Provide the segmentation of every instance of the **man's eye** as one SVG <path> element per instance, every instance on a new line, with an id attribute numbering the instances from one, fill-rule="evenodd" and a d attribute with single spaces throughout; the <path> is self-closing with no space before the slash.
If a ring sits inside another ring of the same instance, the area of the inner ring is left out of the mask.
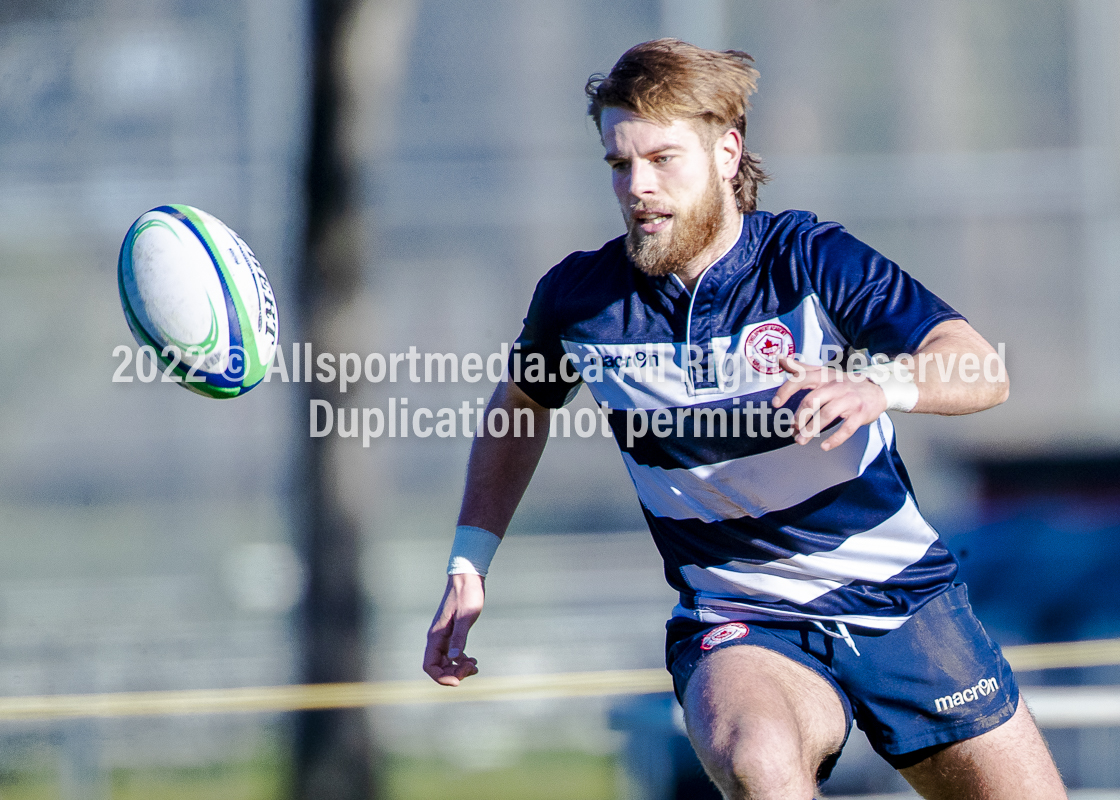
<path id="1" fill-rule="evenodd" d="M 613 162 L 609 164 L 609 165 L 612 170 L 616 172 L 622 172 L 628 169 L 628 164 L 625 162 Z"/>
<path id="2" fill-rule="evenodd" d="M 671 160 L 672 156 L 666 155 L 659 155 L 652 159 L 653 163 L 658 164 L 663 164 L 667 163 Z"/>

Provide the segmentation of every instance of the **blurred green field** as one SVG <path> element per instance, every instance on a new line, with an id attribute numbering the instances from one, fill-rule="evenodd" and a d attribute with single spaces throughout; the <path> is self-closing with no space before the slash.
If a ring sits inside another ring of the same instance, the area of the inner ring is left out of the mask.
<path id="1" fill-rule="evenodd" d="M 380 800 L 443 800 L 450 796 L 496 800 L 613 800 L 617 795 L 617 767 L 615 757 L 570 752 L 528 753 L 512 764 L 485 770 L 465 770 L 443 761 L 388 756 L 382 764 Z M 288 795 L 289 766 L 272 758 L 251 762 L 187 768 L 114 769 L 107 777 L 107 800 L 198 800 L 280 800 Z M 34 770 L 7 770 L 0 772 L 0 799 L 5 800 L 66 800 L 58 776 L 40 766 Z"/>
<path id="2" fill-rule="evenodd" d="M 109 800 L 195 800 L 200 797 L 209 800 L 277 800 L 285 796 L 286 779 L 282 772 L 262 764 L 234 764 L 197 768 L 171 768 L 140 770 L 112 770 L 107 779 L 108 786 L 104 796 Z M 24 772 L 16 770 L 0 773 L 0 797 L 4 800 L 66 800 L 67 794 L 57 775 L 44 772 Z"/>
<path id="3" fill-rule="evenodd" d="M 443 800 L 450 796 L 491 800 L 611 800 L 617 796 L 617 765 L 614 756 L 598 756 L 569 752 L 526 754 L 510 766 L 480 771 L 465 771 L 444 763 L 425 760 L 393 758 L 387 763 L 384 790 L 384 800 Z"/>

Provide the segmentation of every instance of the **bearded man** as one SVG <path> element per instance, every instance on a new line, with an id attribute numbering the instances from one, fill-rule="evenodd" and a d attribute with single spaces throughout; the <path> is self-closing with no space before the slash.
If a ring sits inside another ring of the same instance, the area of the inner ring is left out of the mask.
<path id="1" fill-rule="evenodd" d="M 597 251 L 573 253 L 538 283 L 509 371 L 489 408 L 532 413 L 537 436 L 476 438 L 444 595 L 429 633 L 424 669 L 437 682 L 453 686 L 478 671 L 465 649 L 467 634 L 483 607 L 483 577 L 546 444 L 549 410 L 569 401 L 583 381 L 605 406 L 669 580 L 681 597 L 667 625 L 667 663 L 694 748 L 725 797 L 809 800 L 833 766 L 854 720 L 876 748 L 926 798 L 1064 798 L 1064 788 L 1005 659 L 973 615 L 953 557 L 919 513 L 887 411 L 952 415 L 978 412 L 1005 401 L 1009 386 L 998 354 L 961 316 L 894 264 L 835 225 L 796 210 L 774 214 L 756 210 L 756 190 L 764 175 L 744 144 L 747 102 L 758 76 L 747 53 L 707 51 L 667 38 L 629 49 L 606 76 L 593 76 L 586 88 L 628 232 Z M 986 365 L 982 375 L 950 368 L 967 360 Z M 861 351 L 890 361 L 860 370 Z"/>

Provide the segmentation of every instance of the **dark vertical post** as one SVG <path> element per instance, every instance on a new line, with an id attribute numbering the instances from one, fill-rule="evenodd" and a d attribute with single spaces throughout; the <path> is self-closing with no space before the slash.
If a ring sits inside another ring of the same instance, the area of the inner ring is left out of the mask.
<path id="1" fill-rule="evenodd" d="M 360 238 L 354 234 L 354 198 L 342 141 L 343 76 L 337 74 L 346 23 L 355 4 L 353 0 L 310 0 L 312 88 L 310 143 L 306 181 L 306 252 L 299 286 L 304 334 L 316 353 L 330 345 L 333 320 L 359 281 L 361 260 Z M 303 681 L 310 683 L 348 682 L 365 680 L 364 601 L 360 578 L 360 528 L 340 497 L 333 475 L 337 458 L 331 458 L 336 437 L 306 438 L 296 496 L 309 581 L 300 619 Z M 301 712 L 297 720 L 294 795 L 300 800 L 369 800 L 374 796 L 372 739 L 365 709 Z M 338 384 L 306 383 L 305 409 L 313 398 L 339 405 Z"/>

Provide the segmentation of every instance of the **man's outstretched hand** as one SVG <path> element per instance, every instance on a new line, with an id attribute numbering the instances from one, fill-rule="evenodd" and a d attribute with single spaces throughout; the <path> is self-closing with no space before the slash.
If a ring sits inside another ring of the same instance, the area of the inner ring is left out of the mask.
<path id="1" fill-rule="evenodd" d="M 484 599 L 484 578 L 473 574 L 456 574 L 448 576 L 447 588 L 428 633 L 423 669 L 431 678 L 442 685 L 457 686 L 464 679 L 478 672 L 476 659 L 466 656 L 464 651 L 469 629 L 477 619 L 483 607 Z"/>
<path id="2" fill-rule="evenodd" d="M 808 365 L 787 357 L 781 357 L 779 361 L 781 367 L 790 377 L 776 392 L 771 402 L 772 407 L 779 408 L 797 392 L 810 390 L 802 399 L 795 413 L 795 442 L 804 445 L 838 419 L 844 419 L 839 428 L 820 445 L 826 451 L 839 446 L 849 439 L 860 427 L 876 420 L 887 408 L 886 396 L 879 386 L 863 377 L 841 372 L 831 367 Z"/>

